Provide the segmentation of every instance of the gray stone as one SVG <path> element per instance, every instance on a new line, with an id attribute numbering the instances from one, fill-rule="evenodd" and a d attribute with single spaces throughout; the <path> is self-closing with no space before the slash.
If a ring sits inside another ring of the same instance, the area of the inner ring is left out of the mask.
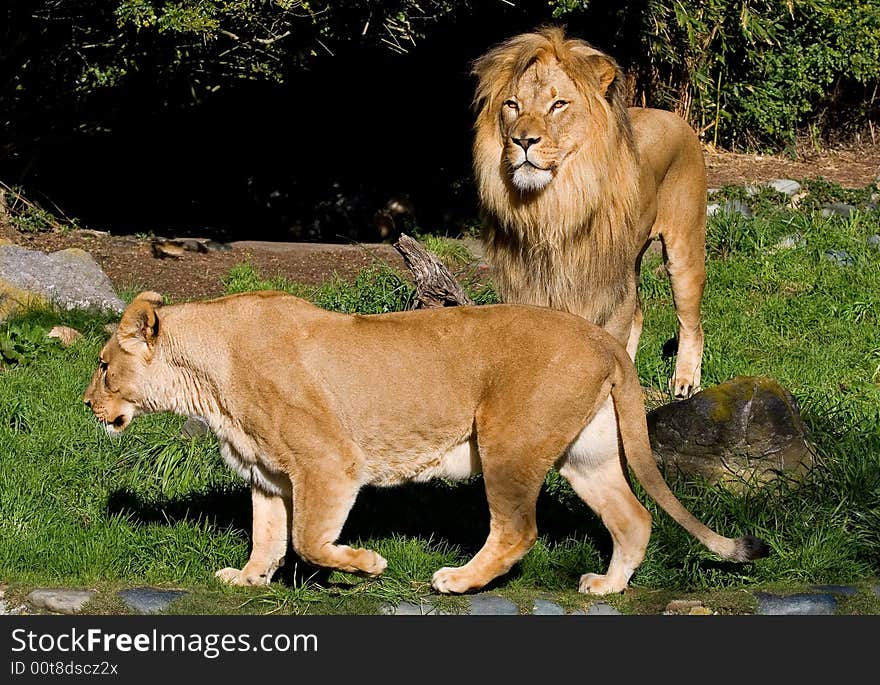
<path id="1" fill-rule="evenodd" d="M 180 437 L 190 439 L 207 435 L 211 432 L 209 427 L 205 420 L 200 417 L 189 417 L 182 426 L 180 432 Z"/>
<path id="2" fill-rule="evenodd" d="M 813 464 L 813 457 L 808 440 L 808 434 L 794 397 L 775 380 L 764 377 L 740 376 L 699 392 L 689 399 L 666 404 L 650 411 L 647 418 L 650 438 L 655 457 L 671 470 L 687 475 L 698 475 L 713 483 L 719 483 L 733 490 L 770 481 L 782 473 L 795 477 L 802 476 Z"/>
<path id="3" fill-rule="evenodd" d="M 872 590 L 876 596 L 880 597 L 880 585 L 873 585 Z"/>
<path id="4" fill-rule="evenodd" d="M 0 250 L 0 293 L 9 304 L 0 304 L 0 317 L 17 307 L 33 303 L 45 302 L 65 310 L 77 309 L 115 313 L 121 313 L 125 305 L 116 294 L 109 279 L 89 253 L 77 248 L 67 249 L 48 254 L 14 245 L 1 245 Z"/>
<path id="5" fill-rule="evenodd" d="M 711 197 L 721 191 L 721 189 L 719 188 L 708 188 L 707 191 L 707 196 Z"/>
<path id="6" fill-rule="evenodd" d="M 876 235 L 869 236 L 866 242 L 868 246 L 880 251 L 880 235 Z"/>
<path id="7" fill-rule="evenodd" d="M 143 614 L 154 614 L 165 610 L 176 600 L 189 593 L 182 590 L 170 590 L 143 587 L 120 591 L 118 595 L 130 610 Z"/>
<path id="8" fill-rule="evenodd" d="M 758 607 L 757 614 L 762 615 L 835 615 L 837 611 L 837 602 L 834 596 L 830 594 L 806 594 L 806 593 L 783 596 L 764 593 L 755 593 L 758 601 Z"/>
<path id="9" fill-rule="evenodd" d="M 611 605 L 604 602 L 599 601 L 592 604 L 587 611 L 585 615 L 621 615 L 621 613 Z"/>
<path id="10" fill-rule="evenodd" d="M 832 216 L 836 216 L 844 218 L 849 218 L 856 211 L 856 207 L 852 205 L 843 203 L 833 203 L 824 205 L 821 211 L 821 215 L 827 217 Z"/>
<path id="11" fill-rule="evenodd" d="M 713 216 L 718 213 L 721 209 L 720 205 L 716 203 L 712 203 L 707 205 L 707 216 Z"/>
<path id="12" fill-rule="evenodd" d="M 854 265 L 856 260 L 851 254 L 844 250 L 826 250 L 823 254 L 823 258 L 833 262 L 841 266 L 850 266 Z"/>
<path id="13" fill-rule="evenodd" d="M 771 188 L 790 197 L 794 195 L 800 191 L 802 186 L 796 181 L 789 179 L 780 179 L 771 180 L 767 185 Z"/>
<path id="14" fill-rule="evenodd" d="M 756 195 L 760 192 L 760 188 L 755 185 L 746 185 L 744 188 L 745 192 L 748 197 L 752 197 Z"/>
<path id="15" fill-rule="evenodd" d="M 509 600 L 498 596 L 487 594 L 478 594 L 468 598 L 470 606 L 470 615 L 519 615 L 519 610 L 516 604 Z"/>
<path id="16" fill-rule="evenodd" d="M 801 234 L 794 234 L 783 238 L 778 242 L 774 248 L 774 250 L 787 249 L 794 249 L 802 247 L 806 245 L 806 240 Z"/>
<path id="17" fill-rule="evenodd" d="M 380 612 L 387 615 L 440 615 L 441 613 L 435 605 L 425 601 L 421 601 L 417 604 L 409 601 L 404 601 L 394 605 L 387 604 L 380 608 Z"/>
<path id="18" fill-rule="evenodd" d="M 566 613 L 563 607 L 551 601 L 543 599 L 535 599 L 533 604 L 532 613 L 534 615 L 563 615 Z"/>
<path id="19" fill-rule="evenodd" d="M 735 214 L 739 214 L 743 217 L 749 219 L 753 218 L 754 215 L 749 205 L 742 201 L 737 199 L 730 199 L 725 202 L 722 208 L 726 213 Z"/>
<path id="20" fill-rule="evenodd" d="M 56 613 L 69 614 L 75 614 L 80 612 L 85 604 L 95 596 L 96 592 L 92 590 L 70 589 L 54 589 L 42 588 L 33 590 L 26 598 L 31 605 L 36 608 L 43 608 Z"/>

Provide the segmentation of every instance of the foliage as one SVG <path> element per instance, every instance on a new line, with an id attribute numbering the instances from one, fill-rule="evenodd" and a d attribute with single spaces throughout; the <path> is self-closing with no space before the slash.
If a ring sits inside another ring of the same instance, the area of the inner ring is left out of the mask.
<path id="1" fill-rule="evenodd" d="M 868 0 L 852 3 L 841 0 L 675 0 L 648 0 L 632 42 L 640 45 L 640 54 L 623 55 L 637 77 L 636 101 L 679 111 L 709 142 L 745 145 L 783 145 L 795 143 L 796 137 L 843 129 L 845 125 L 864 125 L 876 112 L 875 92 L 880 79 L 880 1 Z M 556 0 L 555 15 L 571 20 L 591 16 L 599 3 Z M 633 11 L 632 3 L 625 3 L 616 15 L 622 23 L 622 15 Z"/>
<path id="2" fill-rule="evenodd" d="M 57 343 L 55 339 L 47 337 L 47 331 L 40 326 L 26 320 L 13 320 L 0 324 L 0 369 L 5 365 L 14 365 L 25 364 L 35 359 Z"/>

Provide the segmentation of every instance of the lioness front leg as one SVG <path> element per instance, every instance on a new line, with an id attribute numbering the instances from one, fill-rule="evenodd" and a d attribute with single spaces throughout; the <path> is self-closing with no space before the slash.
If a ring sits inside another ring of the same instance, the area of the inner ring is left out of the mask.
<path id="1" fill-rule="evenodd" d="M 215 575 L 221 580 L 230 584 L 244 586 L 269 584 L 275 572 L 284 562 L 290 536 L 291 506 L 290 494 L 279 495 L 269 494 L 255 485 L 251 487 L 253 511 L 252 549 L 249 560 L 241 570 L 229 567 L 217 571 Z"/>
<path id="2" fill-rule="evenodd" d="M 335 544 L 338 538 L 361 485 L 344 475 L 344 469 L 337 470 L 327 464 L 322 464 L 322 470 L 299 471 L 294 482 L 294 515 L 292 529 L 292 541 L 295 551 L 305 560 L 313 565 L 376 577 L 386 569 L 387 560 L 370 550 Z"/>

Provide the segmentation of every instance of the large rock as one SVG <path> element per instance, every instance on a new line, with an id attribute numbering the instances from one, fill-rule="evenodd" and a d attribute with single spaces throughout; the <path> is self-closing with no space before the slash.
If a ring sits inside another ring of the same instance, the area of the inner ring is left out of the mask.
<path id="1" fill-rule="evenodd" d="M 648 413 L 648 425 L 652 448 L 656 457 L 671 470 L 686 475 L 696 475 L 732 488 L 769 482 L 782 473 L 799 479 L 814 463 L 808 439 L 808 432 L 802 421 L 796 401 L 789 392 L 776 381 L 770 378 L 740 376 L 696 394 L 690 399 L 660 406 Z"/>
<path id="2" fill-rule="evenodd" d="M 0 319 L 4 318 L 15 309 L 28 306 L 51 305 L 67 310 L 77 309 L 121 313 L 125 305 L 116 294 L 109 279 L 89 253 L 77 248 L 66 249 L 49 254 L 15 245 L 0 245 Z"/>

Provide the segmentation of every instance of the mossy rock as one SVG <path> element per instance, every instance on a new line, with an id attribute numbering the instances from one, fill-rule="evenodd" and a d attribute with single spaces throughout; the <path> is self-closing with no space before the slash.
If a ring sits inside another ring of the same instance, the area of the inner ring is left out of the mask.
<path id="1" fill-rule="evenodd" d="M 799 480 L 813 465 L 813 450 L 796 401 L 789 391 L 772 378 L 740 376 L 697 393 L 690 399 L 663 405 L 648 413 L 649 434 L 655 457 L 670 470 L 686 475 L 697 476 L 735 489 L 769 482 L 782 474 Z"/>

